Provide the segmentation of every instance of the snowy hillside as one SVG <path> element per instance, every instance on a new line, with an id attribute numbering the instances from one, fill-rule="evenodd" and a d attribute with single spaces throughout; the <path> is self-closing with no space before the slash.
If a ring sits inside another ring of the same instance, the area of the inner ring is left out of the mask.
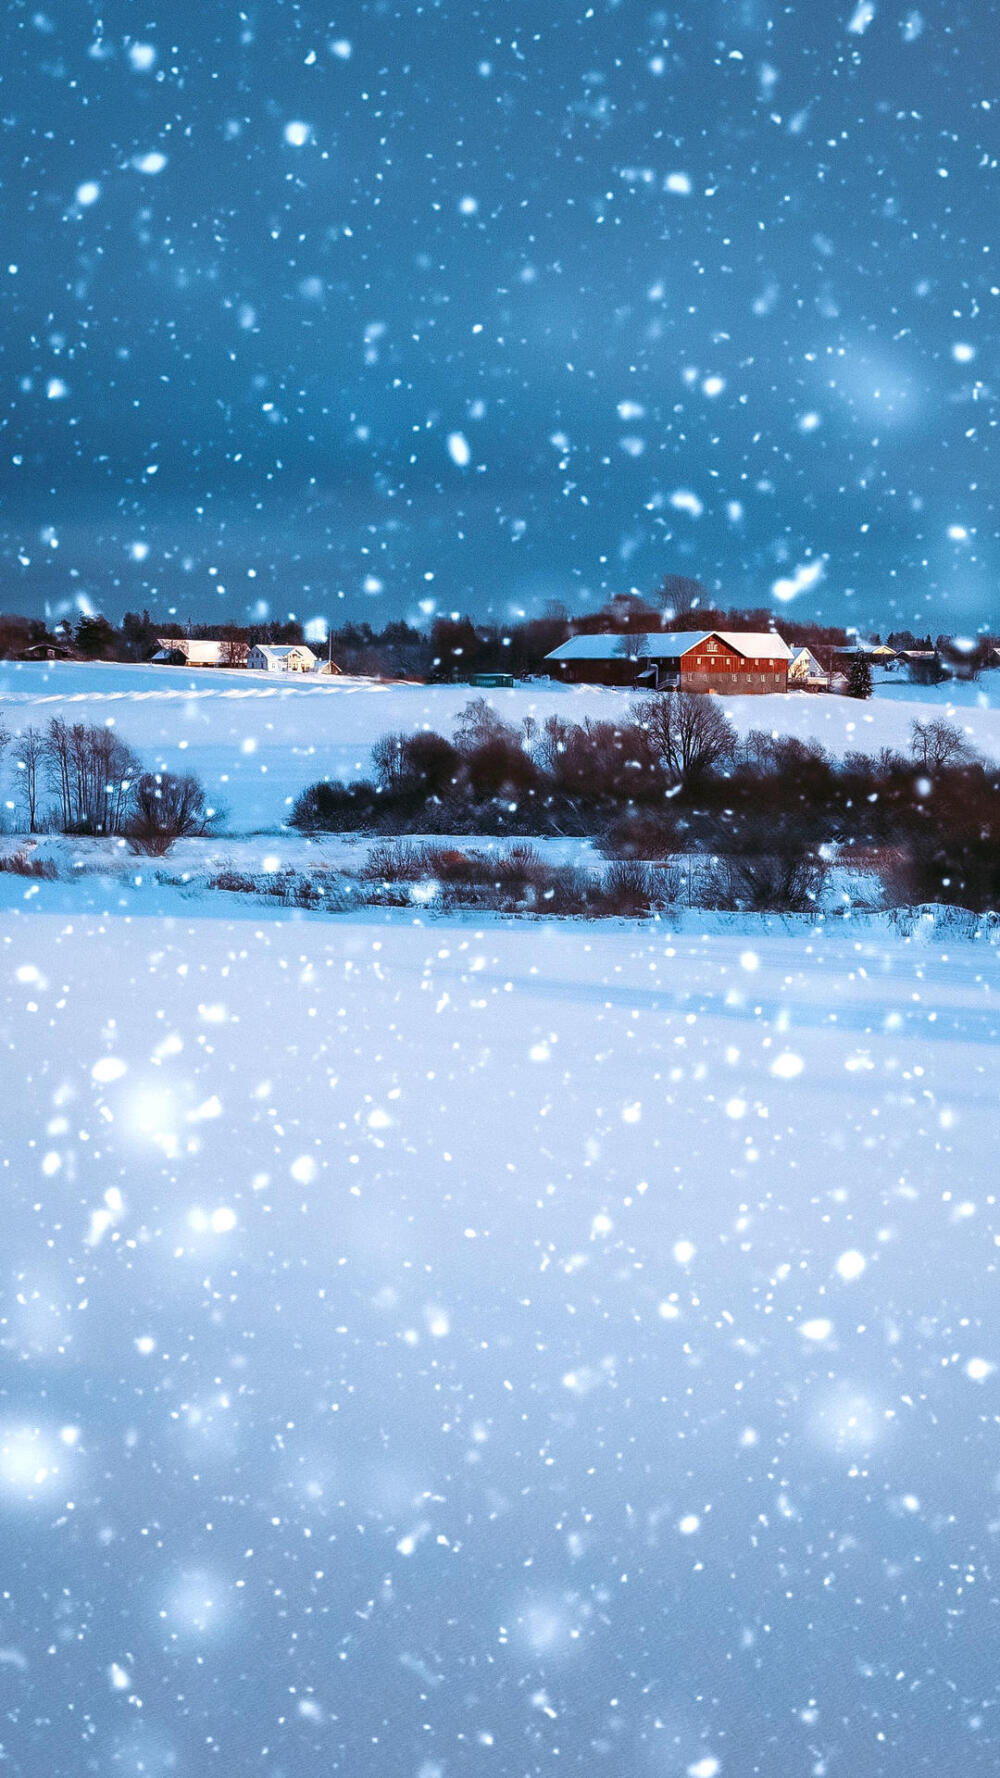
<path id="1" fill-rule="evenodd" d="M 176 771 L 196 771 L 215 805 L 227 809 L 226 828 L 233 832 L 274 831 L 285 821 L 296 797 L 307 784 L 321 777 L 352 779 L 369 773 L 371 744 L 385 731 L 432 727 L 448 734 L 471 697 L 483 696 L 514 724 L 531 715 L 539 724 L 555 711 L 574 721 L 621 715 L 632 694 L 603 688 L 567 687 L 543 680 L 506 691 L 479 693 L 466 686 L 409 686 L 357 679 L 312 682 L 263 674 L 114 665 L 0 663 L 0 706 L 14 734 L 27 725 L 43 726 L 57 714 L 68 721 L 113 722 L 149 765 Z M 964 704 L 954 707 L 936 692 L 928 703 L 914 697 L 877 697 L 868 702 L 806 694 L 734 698 L 723 705 L 741 733 L 754 726 L 817 739 L 834 753 L 892 746 L 907 749 L 912 721 L 946 713 L 966 731 L 975 747 L 991 758 L 1000 758 L 1000 710 Z"/>

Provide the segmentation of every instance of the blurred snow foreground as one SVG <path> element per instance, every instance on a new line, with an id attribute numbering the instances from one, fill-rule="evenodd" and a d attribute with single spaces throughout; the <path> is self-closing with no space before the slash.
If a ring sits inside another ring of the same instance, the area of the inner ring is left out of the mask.
<path id="1" fill-rule="evenodd" d="M 4 1291 L 0 1459 L 2 1754 L 11 1771 L 57 1778 L 116 1773 L 451 1776 L 853 1774 L 996 1773 L 997 1290 L 997 1011 L 991 950 L 837 934 L 688 936 L 624 929 L 340 920 L 332 925 L 272 921 L 250 908 L 236 921 L 43 913 L 8 917 L 0 944 L 4 1079 Z"/>

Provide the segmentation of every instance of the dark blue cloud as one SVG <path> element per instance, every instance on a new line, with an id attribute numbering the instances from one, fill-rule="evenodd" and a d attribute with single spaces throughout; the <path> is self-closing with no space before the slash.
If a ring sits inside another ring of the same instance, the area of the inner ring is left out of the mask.
<path id="1" fill-rule="evenodd" d="M 214 8 L 181 3 L 139 30 L 132 5 L 8 15 L 2 91 L 9 268 L 4 271 L 3 604 L 30 609 L 84 596 L 113 613 L 141 603 L 238 615 L 263 596 L 279 611 L 413 612 L 422 597 L 485 614 L 560 596 L 575 605 L 680 569 L 758 604 L 803 583 L 795 608 L 850 622 L 989 620 L 997 526 L 990 465 L 998 299 L 991 230 L 997 142 L 984 47 L 995 6 L 786 5 L 774 16 L 751 0 L 648 11 L 629 5 L 468 6 L 436 5 L 352 4 L 331 23 L 317 7 Z"/>

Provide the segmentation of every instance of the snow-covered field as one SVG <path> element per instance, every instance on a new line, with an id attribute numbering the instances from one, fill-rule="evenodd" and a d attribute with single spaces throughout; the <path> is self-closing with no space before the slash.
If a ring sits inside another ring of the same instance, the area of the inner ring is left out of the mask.
<path id="1" fill-rule="evenodd" d="M 25 912 L 6 912 L 0 941 L 5 1177 L 0 1523 L 4 1543 L 0 1742 L 12 1772 L 67 1778 L 90 1772 L 435 1778 L 565 1771 L 629 1778 L 995 1773 L 999 1736 L 983 1700 L 994 1688 L 1000 1222 L 994 1195 L 998 1014 L 991 949 L 817 932 L 789 935 L 414 922 L 407 916 L 277 922 L 250 907 L 205 920 L 182 904 L 127 918 L 70 910 L 64 884 L 41 884 Z"/>
<path id="2" fill-rule="evenodd" d="M 511 722 L 531 715 L 539 724 L 554 711 L 571 720 L 620 716 L 632 694 L 602 688 L 568 687 L 542 680 L 507 691 L 480 693 L 467 686 L 398 685 L 358 679 L 308 681 L 250 673 L 103 664 L 25 664 L 0 661 L 0 709 L 14 734 L 31 723 L 42 728 L 56 714 L 70 721 L 113 722 L 150 767 L 198 773 L 214 804 L 226 810 L 226 829 L 235 833 L 279 830 L 300 790 L 320 777 L 353 779 L 370 773 L 370 747 L 382 732 L 430 727 L 449 734 L 469 699 L 483 695 Z M 735 698 L 723 704 L 741 733 L 756 727 L 818 739 L 833 752 L 908 746 L 913 720 L 948 714 L 988 757 L 1000 759 L 1000 709 L 966 701 L 966 693 L 988 697 L 981 688 L 954 687 L 955 704 L 941 690 L 915 695 L 917 688 L 886 686 L 869 702 L 809 694 Z M 12 798 L 12 775 L 8 772 L 3 796 Z"/>
<path id="3" fill-rule="evenodd" d="M 975 943 L 932 915 L 783 921 L 681 910 L 660 922 L 525 922 L 380 910 L 330 917 L 205 890 L 214 867 L 357 870 L 369 842 L 280 833 L 289 798 L 317 775 L 357 775 L 384 729 L 454 725 L 470 689 L 293 683 L 137 668 L 2 668 L 0 704 L 12 729 L 56 715 L 114 722 L 150 763 L 195 769 L 230 807 L 230 834 L 178 844 L 165 864 L 131 857 L 119 842 L 40 837 L 59 881 L 0 872 L 0 958 L 5 1286 L 0 1303 L 0 1763 L 30 1778 L 99 1775 L 427 1778 L 572 1772 L 627 1778 L 905 1778 L 920 1771 L 993 1777 L 1000 1741 L 992 1716 L 999 1355 L 995 920 Z M 947 704 L 796 697 L 738 700 L 736 723 L 818 735 L 833 749 L 907 744 L 910 722 Z M 621 714 L 626 694 L 534 685 L 490 698 L 510 718 Z M 1000 758 L 1000 710 L 960 708 L 976 746 Z M 546 857 L 597 865 L 586 842 L 552 841 Z"/>

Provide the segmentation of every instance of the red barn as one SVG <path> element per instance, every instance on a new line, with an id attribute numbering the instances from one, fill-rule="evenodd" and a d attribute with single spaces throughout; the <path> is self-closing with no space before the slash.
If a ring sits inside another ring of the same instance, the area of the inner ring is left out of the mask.
<path id="1" fill-rule="evenodd" d="M 790 648 L 778 635 L 765 632 L 664 632 L 624 635 L 590 635 L 573 637 L 546 657 L 563 677 L 574 683 L 593 683 L 728 694 L 756 694 L 787 691 Z"/>

